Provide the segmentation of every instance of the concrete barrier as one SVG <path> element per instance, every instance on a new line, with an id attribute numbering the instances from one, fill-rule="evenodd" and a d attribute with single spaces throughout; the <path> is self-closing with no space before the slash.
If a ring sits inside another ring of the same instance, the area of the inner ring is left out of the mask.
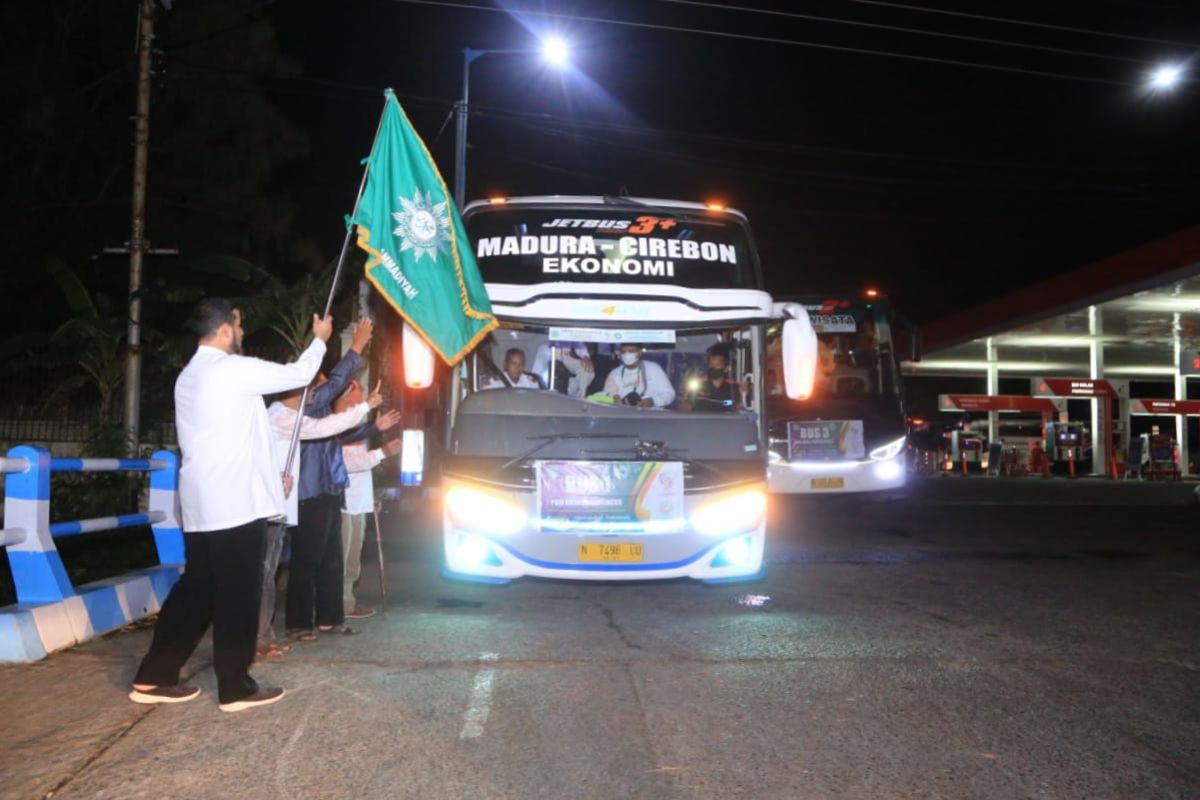
<path id="1" fill-rule="evenodd" d="M 26 445 L 13 448 L 0 462 L 0 473 L 5 473 L 4 526 L 0 531 L 0 542 L 9 560 L 18 603 L 0 608 L 0 662 L 29 662 L 119 628 L 135 620 L 157 613 L 183 568 L 184 552 L 178 501 L 178 457 L 170 451 L 156 451 L 150 459 L 98 459 L 52 458 L 46 450 Z M 50 524 L 51 475 L 56 472 L 99 472 L 104 471 L 149 472 L 149 512 Z M 67 574 L 55 543 L 56 538 L 149 524 L 152 528 L 160 566 L 74 587 Z"/>

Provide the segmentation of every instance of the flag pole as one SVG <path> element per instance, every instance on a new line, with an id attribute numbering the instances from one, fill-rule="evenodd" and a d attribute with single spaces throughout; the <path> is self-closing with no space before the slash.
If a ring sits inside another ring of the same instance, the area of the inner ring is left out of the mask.
<path id="1" fill-rule="evenodd" d="M 387 601 L 384 558 L 382 543 L 381 527 L 379 521 L 379 515 L 380 503 L 376 500 L 374 503 L 372 515 L 374 520 L 374 526 L 376 535 L 379 573 L 379 578 L 381 602 L 381 613 L 387 614 Z"/>
<path id="2" fill-rule="evenodd" d="M 322 317 L 329 316 L 348 250 L 356 228 L 352 221 L 348 225 L 324 308 Z M 310 383 L 303 388 L 299 408 L 291 437 L 283 475 L 289 475 L 296 456 L 299 443 L 301 426 L 308 397 Z M 357 214 L 368 176 L 369 161 L 364 167 L 352 214 L 353 219 Z M 385 92 L 385 102 L 372 143 L 372 154 L 380 132 L 391 90 Z M 299 487 L 294 485 L 293 490 L 298 491 Z"/>

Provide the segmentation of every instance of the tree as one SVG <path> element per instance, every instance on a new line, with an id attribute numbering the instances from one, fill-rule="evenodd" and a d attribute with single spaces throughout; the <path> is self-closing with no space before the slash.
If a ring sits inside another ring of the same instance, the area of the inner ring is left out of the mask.
<path id="1" fill-rule="evenodd" d="M 126 257 L 97 254 L 128 239 L 135 60 L 132 35 L 138 2 L 93 3 L 82 0 L 47 0 L 38 9 L 43 24 L 29 26 L 26 8 L 0 7 L 0 25 L 10 33 L 0 51 L 0 100 L 16 121 L 0 129 L 0 302 L 11 329 L 0 334 L 0 360 L 10 378 L 35 359 L 55 368 L 54 404 L 94 400 L 106 421 L 114 414 L 124 356 L 127 285 Z M 275 175 L 308 153 L 306 137 L 271 103 L 255 75 L 293 73 L 297 67 L 282 56 L 263 4 L 232 0 L 179 0 L 170 12 L 159 10 L 151 123 L 147 232 L 155 245 L 179 247 L 179 258 L 148 258 L 142 291 L 144 328 L 143 415 L 148 420 L 170 418 L 170 385 L 195 345 L 182 326 L 187 307 L 205 295 L 233 296 L 250 307 L 258 296 L 283 297 L 289 274 L 317 272 L 326 259 L 312 240 L 294 231 L 295 208 L 276 186 Z M 248 314 L 248 331 L 283 321 L 275 311 L 268 315 Z M 20 380 L 5 399 L 19 402 Z"/>
<path id="2" fill-rule="evenodd" d="M 84 0 L 48 0 L 38 6 L 43 25 L 28 25 L 27 9 L 7 4 L 0 10 L 0 25 L 10 33 L 0 51 L 0 100 L 15 122 L 0 127 L 0 244 L 0 297 L 7 301 L 6 316 L 19 329 L 38 329 L 67 321 L 69 310 L 55 304 L 59 292 L 43 271 L 32 267 L 52 257 L 74 269 L 91 289 L 120 298 L 125 286 L 124 258 L 107 257 L 89 261 L 105 247 L 128 239 L 134 65 L 132 30 L 138 3 L 91 3 Z M 227 0 L 184 0 L 159 13 L 155 83 L 152 103 L 147 231 L 154 244 L 179 246 L 181 258 L 148 263 L 146 297 L 174 288 L 179 274 L 197 270 L 196 264 L 214 256 L 231 256 L 272 267 L 272 272 L 285 274 L 319 269 L 325 258 L 311 239 L 295 234 L 293 205 L 272 184 L 277 171 L 307 154 L 306 137 L 275 108 L 254 76 L 263 73 L 287 74 L 297 68 L 281 54 L 263 5 Z"/>

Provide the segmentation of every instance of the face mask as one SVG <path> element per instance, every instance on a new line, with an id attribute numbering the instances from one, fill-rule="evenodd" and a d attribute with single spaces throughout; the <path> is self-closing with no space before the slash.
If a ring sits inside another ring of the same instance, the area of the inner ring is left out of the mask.
<path id="1" fill-rule="evenodd" d="M 724 377 L 725 373 L 725 369 L 711 368 L 707 368 L 707 374 L 710 380 L 715 381 Z"/>
<path id="2" fill-rule="evenodd" d="M 621 355 L 621 360 L 625 366 L 634 366 L 640 360 L 640 354 L 633 352 L 623 352 Z"/>

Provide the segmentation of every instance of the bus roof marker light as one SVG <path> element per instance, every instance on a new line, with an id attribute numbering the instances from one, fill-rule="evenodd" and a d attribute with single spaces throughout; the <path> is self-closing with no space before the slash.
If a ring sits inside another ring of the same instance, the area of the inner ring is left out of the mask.
<path id="1" fill-rule="evenodd" d="M 869 298 L 878 298 L 879 294 L 878 290 L 874 288 L 866 288 L 865 295 Z"/>
<path id="2" fill-rule="evenodd" d="M 489 198 L 488 202 L 495 205 L 500 204 L 505 204 L 509 201 L 507 197 L 493 197 Z"/>
<path id="3" fill-rule="evenodd" d="M 708 209 L 715 212 L 724 212 L 727 208 L 726 204 L 719 202 L 711 201 L 706 204 Z"/>

